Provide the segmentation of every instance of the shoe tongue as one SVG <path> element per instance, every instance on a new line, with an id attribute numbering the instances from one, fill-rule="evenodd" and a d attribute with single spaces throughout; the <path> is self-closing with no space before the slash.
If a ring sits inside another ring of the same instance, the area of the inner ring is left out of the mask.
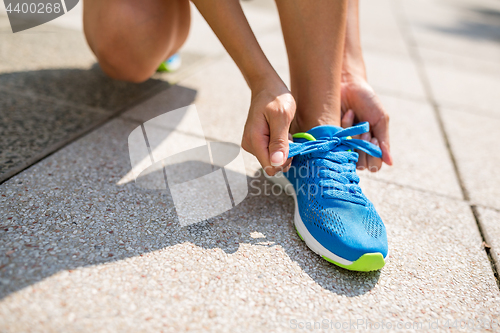
<path id="1" fill-rule="evenodd" d="M 322 125 L 313 128 L 306 133 L 308 133 L 312 135 L 315 139 L 321 139 L 330 138 L 343 129 L 344 128 L 336 126 L 328 125 Z"/>

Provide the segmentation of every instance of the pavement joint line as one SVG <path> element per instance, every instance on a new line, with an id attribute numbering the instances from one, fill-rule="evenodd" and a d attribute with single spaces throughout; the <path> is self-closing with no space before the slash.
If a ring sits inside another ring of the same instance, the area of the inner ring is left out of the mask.
<path id="1" fill-rule="evenodd" d="M 395 18 L 411 57 L 416 66 L 418 75 L 423 86 L 426 97 L 428 102 L 432 107 L 447 150 L 453 166 L 463 197 L 464 201 L 468 202 L 472 214 L 474 218 L 481 237 L 484 243 L 488 243 L 480 221 L 480 216 L 475 205 L 470 202 L 470 195 L 463 180 L 459 169 L 458 164 L 453 152 L 442 117 L 440 107 L 436 100 L 431 87 L 429 78 L 426 74 L 422 57 L 420 54 L 418 44 L 415 39 L 408 26 L 408 20 L 401 4 L 400 0 L 392 0 L 392 7 Z M 484 245 L 484 249 L 488 259 L 498 288 L 500 289 L 500 278 L 489 248 Z"/>
<path id="2" fill-rule="evenodd" d="M 17 167 L 11 169 L 11 170 L 0 176 L 0 185 L 37 163 L 61 150 L 73 142 L 101 127 L 113 119 L 118 118 L 121 114 L 134 106 L 147 100 L 165 90 L 160 83 L 147 91 L 141 97 L 114 111 L 110 111 L 103 113 L 104 117 L 101 119 L 97 120 L 91 125 L 86 128 L 51 146 L 46 148 Z M 85 106 L 80 106 L 81 109 L 87 110 Z M 22 96 L 28 96 L 24 94 L 19 94 Z M 3 87 L 0 87 L 0 90 L 4 90 Z M 53 97 L 49 100 L 52 101 Z M 90 106 L 89 109 L 93 109 Z"/>
<path id="3" fill-rule="evenodd" d="M 477 206 L 471 203 L 470 207 L 472 211 L 482 237 L 484 242 L 483 241 L 483 246 L 486 253 L 487 253 L 488 259 L 492 268 L 494 276 L 498 286 L 499 286 L 500 289 L 500 278 L 495 261 L 492 254 L 490 245 L 491 243 L 488 236 L 483 231 L 481 224 L 480 214 L 478 210 L 477 211 Z"/>
<path id="4" fill-rule="evenodd" d="M 142 124 L 140 125 L 145 142 L 145 143 L 147 147 L 149 156 L 152 164 L 154 164 L 155 163 L 152 150 L 149 142 L 147 134 L 145 128 L 144 124 Z"/>
<path id="5" fill-rule="evenodd" d="M 72 102 L 53 97 L 31 92 L 24 91 L 20 91 L 10 88 L 4 86 L 0 86 L 0 91 L 16 95 L 22 97 L 28 97 L 42 101 L 54 104 L 54 105 L 65 106 L 77 109 L 99 113 L 104 114 L 110 114 L 111 111 L 101 108 L 77 104 Z"/>

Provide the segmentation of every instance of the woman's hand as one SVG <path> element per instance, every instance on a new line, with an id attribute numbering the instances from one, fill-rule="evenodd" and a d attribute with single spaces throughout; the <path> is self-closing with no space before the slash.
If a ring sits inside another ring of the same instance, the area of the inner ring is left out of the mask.
<path id="1" fill-rule="evenodd" d="M 289 168 L 291 160 L 287 160 L 288 154 L 289 130 L 290 124 L 294 116 L 296 107 L 295 101 L 290 92 L 283 83 L 278 83 L 252 92 L 252 99 L 249 112 L 245 126 L 242 141 L 242 148 L 256 156 L 266 173 L 271 176 L 275 175 L 280 170 L 286 171 Z"/>
<path id="2" fill-rule="evenodd" d="M 383 162 L 391 166 L 393 162 L 390 151 L 389 134 L 389 116 L 385 111 L 378 97 L 372 88 L 364 78 L 352 78 L 346 79 L 344 76 L 341 89 L 342 117 L 341 123 L 344 128 L 352 126 L 354 123 L 367 121 L 370 125 L 370 132 L 361 135 L 360 139 L 368 141 L 380 147 L 382 151 L 382 159 L 376 158 L 359 151 L 359 159 L 357 165 L 360 169 L 368 169 L 373 172 L 378 171 L 381 167 Z"/>

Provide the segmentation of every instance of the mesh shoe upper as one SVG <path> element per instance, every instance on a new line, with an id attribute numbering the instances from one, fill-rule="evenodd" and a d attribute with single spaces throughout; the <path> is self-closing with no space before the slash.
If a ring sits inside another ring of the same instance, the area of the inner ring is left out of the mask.
<path id="1" fill-rule="evenodd" d="M 364 254 L 380 252 L 385 257 L 388 251 L 386 230 L 384 225 L 373 205 L 363 194 L 358 184 L 360 179 L 356 174 L 356 163 L 359 155 L 352 149 L 359 149 L 377 157 L 382 156 L 379 148 L 366 141 L 351 139 L 350 136 L 360 134 L 368 131 L 368 123 L 363 123 L 348 129 L 332 126 L 320 126 L 306 132 L 316 140 L 294 138 L 294 143 L 290 144 L 290 157 L 294 157 L 291 168 L 285 175 L 295 188 L 300 216 L 311 235 L 323 246 L 331 252 L 350 261 L 354 261 Z"/>

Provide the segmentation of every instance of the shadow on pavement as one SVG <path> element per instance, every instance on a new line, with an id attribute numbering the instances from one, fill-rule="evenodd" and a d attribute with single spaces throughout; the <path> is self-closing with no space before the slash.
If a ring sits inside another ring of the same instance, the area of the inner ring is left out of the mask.
<path id="1" fill-rule="evenodd" d="M 55 69 L 6 73 L 0 74 L 0 183 L 20 171 L 68 143 L 132 105 L 156 92 L 167 89 L 170 85 L 164 81 L 151 79 L 141 84 L 137 84 L 113 80 L 107 77 L 100 69 L 98 64 L 89 69 Z"/>
<path id="2" fill-rule="evenodd" d="M 293 200 L 283 193 L 271 192 L 269 183 L 260 175 L 248 177 L 249 195 L 231 210 L 202 222 L 184 227 L 180 226 L 169 190 L 150 190 L 141 188 L 132 181 L 119 185 L 119 181 L 131 170 L 127 140 L 130 133 L 138 126 L 139 122 L 120 117 L 108 123 L 7 181 L 0 186 L 0 251 L 0 299 L 62 271 L 119 261 L 185 243 L 191 243 L 205 249 L 220 249 L 228 255 L 240 255 L 249 247 L 266 247 L 268 255 L 287 265 L 297 265 L 303 279 L 311 279 L 322 288 L 334 293 L 351 297 L 367 293 L 377 284 L 381 272 L 362 273 L 348 271 L 329 263 L 310 251 L 297 235 L 293 226 Z M 177 105 L 190 105 L 195 95 L 174 93 L 172 98 L 188 96 L 189 100 L 172 102 Z M 252 262 L 256 258 L 243 256 Z M 176 89 L 189 89 L 176 85 Z"/>
<path id="3" fill-rule="evenodd" d="M 456 25 L 452 26 L 428 25 L 427 27 L 434 30 L 448 34 L 461 36 L 475 40 L 483 40 L 500 43 L 500 8 L 472 7 L 465 7 L 461 9 L 465 12 L 473 14 L 474 18 L 470 17 L 470 15 L 464 17 L 457 21 Z"/>
<path id="4" fill-rule="evenodd" d="M 23 213 L 6 216 L 8 220 L 1 225 L 2 239 L 0 249 L 2 256 L 0 263 L 0 299 L 61 271 L 108 263 L 136 256 L 188 242 L 205 249 L 220 249 L 229 255 L 236 254 L 243 244 L 271 249 L 282 248 L 290 260 L 298 265 L 303 272 L 324 289 L 336 294 L 354 297 L 370 291 L 379 281 L 380 271 L 365 273 L 348 271 L 327 262 L 312 252 L 297 235 L 292 224 L 293 200 L 284 194 L 276 195 L 263 194 L 270 185 L 262 176 L 248 179 L 252 189 L 246 199 L 230 211 L 205 221 L 184 227 L 179 226 L 169 192 L 137 188 L 133 182 L 120 187 L 114 184 L 106 184 L 113 187 L 117 194 L 114 198 L 116 205 L 109 203 L 97 209 L 92 196 L 99 197 L 99 184 L 81 184 L 81 188 L 45 188 L 46 192 L 57 192 L 61 199 L 59 207 L 49 202 L 37 202 L 35 206 L 29 206 L 27 210 L 38 211 L 43 207 L 45 213 L 33 214 L 28 219 Z M 82 202 L 80 207 L 71 206 L 64 210 L 64 197 L 71 197 L 75 191 Z M 45 223 L 48 229 L 34 241 L 30 236 L 40 223 Z M 24 182 L 16 179 L 17 184 L 12 185 L 25 193 Z M 23 194 L 14 192 L 1 199 L 16 199 Z M 125 211 L 118 206 L 132 204 L 134 209 Z M 82 186 L 90 195 L 82 199 Z M 122 195 L 135 192 L 132 198 Z M 84 212 L 78 216 L 74 215 L 77 210 Z M 157 213 L 147 214 L 154 208 Z M 83 174 L 92 170 L 80 170 Z"/>

